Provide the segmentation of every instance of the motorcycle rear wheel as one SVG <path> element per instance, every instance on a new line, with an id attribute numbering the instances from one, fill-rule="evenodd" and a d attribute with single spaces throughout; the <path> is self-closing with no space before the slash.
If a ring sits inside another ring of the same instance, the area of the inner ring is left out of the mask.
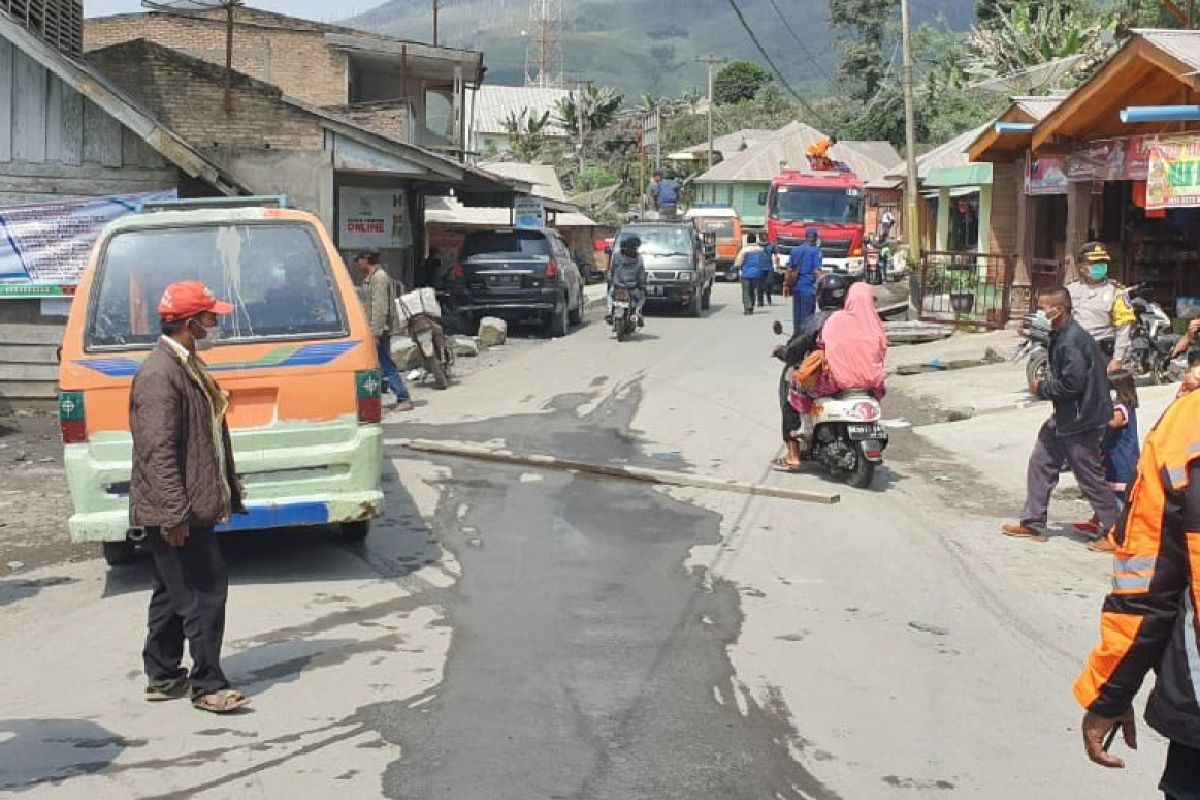
<path id="1" fill-rule="evenodd" d="M 445 366 L 439 357 L 427 358 L 427 367 L 433 378 L 434 387 L 439 390 L 443 390 L 448 388 L 449 382 Z"/>
<path id="2" fill-rule="evenodd" d="M 1028 359 L 1026 367 L 1027 383 L 1032 384 L 1036 381 L 1040 381 L 1045 380 L 1047 374 L 1048 364 L 1048 355 L 1043 351 L 1038 351 L 1031 354 Z"/>
<path id="3" fill-rule="evenodd" d="M 854 468 L 845 474 L 845 481 L 851 487 L 859 489 L 869 489 L 873 483 L 876 466 L 875 462 L 869 460 L 863 452 L 860 445 L 855 445 L 856 459 Z"/>

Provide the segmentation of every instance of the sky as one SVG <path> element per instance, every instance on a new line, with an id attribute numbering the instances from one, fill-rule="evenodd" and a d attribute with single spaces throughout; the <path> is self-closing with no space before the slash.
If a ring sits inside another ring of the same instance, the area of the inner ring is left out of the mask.
<path id="1" fill-rule="evenodd" d="M 384 0 L 301 0 L 248 0 L 248 6 L 287 14 L 298 17 L 322 21 L 333 21 L 348 18 L 381 4 Z M 84 0 L 85 16 L 91 17 L 122 13 L 145 11 L 139 0 Z"/>

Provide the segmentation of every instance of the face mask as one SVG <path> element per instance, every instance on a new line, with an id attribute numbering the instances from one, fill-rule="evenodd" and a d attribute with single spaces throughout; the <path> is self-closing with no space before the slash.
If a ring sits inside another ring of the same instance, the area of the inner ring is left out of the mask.
<path id="1" fill-rule="evenodd" d="M 197 324 L 204 332 L 203 338 L 196 336 L 194 330 L 193 333 L 197 350 L 207 350 L 212 348 L 221 337 L 221 330 L 218 324 L 211 327 L 205 326 L 197 320 Z"/>
<path id="2" fill-rule="evenodd" d="M 1052 330 L 1053 326 L 1053 321 L 1057 318 L 1058 314 L 1053 317 L 1049 316 L 1045 310 L 1039 308 L 1031 320 L 1031 326 L 1039 330 L 1046 331 Z"/>
<path id="3" fill-rule="evenodd" d="M 1095 263 L 1088 266 L 1088 273 L 1091 280 L 1099 281 L 1105 279 L 1108 274 L 1108 263 Z"/>

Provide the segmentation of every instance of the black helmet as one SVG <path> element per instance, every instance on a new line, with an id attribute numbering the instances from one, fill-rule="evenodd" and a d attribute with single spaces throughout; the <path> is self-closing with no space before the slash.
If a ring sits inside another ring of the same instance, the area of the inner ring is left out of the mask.
<path id="1" fill-rule="evenodd" d="M 621 239 L 619 246 L 621 252 L 628 255 L 636 255 L 642 243 L 639 236 L 631 235 Z"/>
<path id="2" fill-rule="evenodd" d="M 834 273 L 821 276 L 816 288 L 816 303 L 818 308 L 822 310 L 829 310 L 840 309 L 844 307 L 851 281 L 847 276 Z"/>

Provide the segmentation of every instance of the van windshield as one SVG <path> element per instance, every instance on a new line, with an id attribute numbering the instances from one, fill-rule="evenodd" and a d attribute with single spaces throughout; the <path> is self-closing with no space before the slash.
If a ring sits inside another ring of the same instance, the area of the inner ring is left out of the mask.
<path id="1" fill-rule="evenodd" d="M 86 333 L 87 349 L 152 345 L 160 334 L 157 306 L 166 286 L 179 280 L 201 280 L 220 298 L 236 306 L 233 313 L 220 317 L 222 340 L 239 341 L 294 337 L 344 335 L 346 330 L 333 279 L 316 238 L 307 224 L 270 223 L 174 227 L 129 231 L 115 235 L 107 245 L 100 261 Z"/>
<path id="2" fill-rule="evenodd" d="M 621 231 L 620 242 L 631 236 L 637 236 L 642 242 L 638 252 L 643 255 L 692 255 L 693 236 L 691 226 L 677 225 L 679 226 L 641 226 Z"/>
<path id="3" fill-rule="evenodd" d="M 861 196 L 856 189 L 822 189 L 792 186 L 778 187 L 773 197 L 772 218 L 787 221 L 839 223 L 860 222 L 863 217 Z"/>

